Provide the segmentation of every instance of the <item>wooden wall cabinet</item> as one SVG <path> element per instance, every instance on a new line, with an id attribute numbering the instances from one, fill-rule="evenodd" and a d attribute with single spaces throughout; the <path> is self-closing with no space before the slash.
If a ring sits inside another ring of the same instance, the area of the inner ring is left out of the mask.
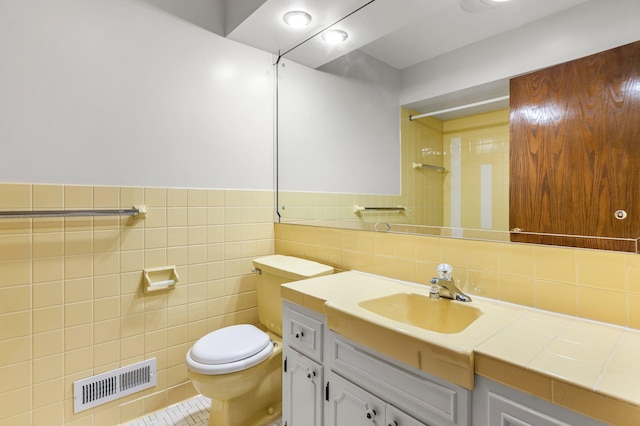
<path id="1" fill-rule="evenodd" d="M 636 238 L 640 237 L 640 41 L 515 78 L 510 81 L 510 223 L 512 241 L 636 252 Z M 595 236 L 608 238 L 583 238 L 578 236 Z M 547 235 L 531 235 L 527 233 L 541 233 Z"/>

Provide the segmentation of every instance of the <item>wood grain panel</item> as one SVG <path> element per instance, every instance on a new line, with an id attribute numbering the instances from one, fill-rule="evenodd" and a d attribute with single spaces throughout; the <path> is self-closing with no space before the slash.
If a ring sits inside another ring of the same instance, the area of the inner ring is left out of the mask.
<path id="1" fill-rule="evenodd" d="M 639 238 L 640 232 L 640 41 L 631 44 L 511 79 L 510 123 L 510 229 L 519 228 L 525 232 L 579 236 L 598 236 L 614 238 Z M 512 233 L 512 240 L 517 241 L 630 251 L 637 251 L 635 242 L 556 236 L 536 236 Z M 628 217 L 623 220 L 615 219 L 616 210 L 626 210 Z"/>

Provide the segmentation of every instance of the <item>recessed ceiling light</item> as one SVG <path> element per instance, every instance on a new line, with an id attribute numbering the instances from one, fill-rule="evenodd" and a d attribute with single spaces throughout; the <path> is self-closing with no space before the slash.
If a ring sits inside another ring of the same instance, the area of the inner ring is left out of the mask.
<path id="1" fill-rule="evenodd" d="M 294 28 L 302 28 L 310 24 L 312 20 L 311 15 L 306 12 L 302 11 L 289 11 L 283 15 L 283 21 L 290 26 Z"/>
<path id="2" fill-rule="evenodd" d="M 333 44 L 337 44 L 343 42 L 348 38 L 348 34 L 345 31 L 337 29 L 331 29 L 322 33 L 322 39 L 327 42 Z"/>

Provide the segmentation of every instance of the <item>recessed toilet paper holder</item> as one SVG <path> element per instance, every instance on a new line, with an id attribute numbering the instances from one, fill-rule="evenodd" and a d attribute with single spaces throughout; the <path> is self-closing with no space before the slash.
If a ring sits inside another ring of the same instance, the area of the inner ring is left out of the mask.
<path id="1" fill-rule="evenodd" d="M 155 291 L 173 289 L 179 280 L 179 277 L 175 265 L 166 266 L 153 268 L 145 268 L 143 271 L 143 287 L 144 293 L 154 292 Z"/>

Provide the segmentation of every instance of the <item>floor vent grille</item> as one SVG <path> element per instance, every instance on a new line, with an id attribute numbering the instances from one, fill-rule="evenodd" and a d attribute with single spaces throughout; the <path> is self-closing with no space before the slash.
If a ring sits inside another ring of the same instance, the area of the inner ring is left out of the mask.
<path id="1" fill-rule="evenodd" d="M 85 410 L 123 397 L 139 391 L 156 386 L 156 359 L 153 358 L 148 360 L 117 369 L 80 380 L 74 382 L 74 414 Z"/>

